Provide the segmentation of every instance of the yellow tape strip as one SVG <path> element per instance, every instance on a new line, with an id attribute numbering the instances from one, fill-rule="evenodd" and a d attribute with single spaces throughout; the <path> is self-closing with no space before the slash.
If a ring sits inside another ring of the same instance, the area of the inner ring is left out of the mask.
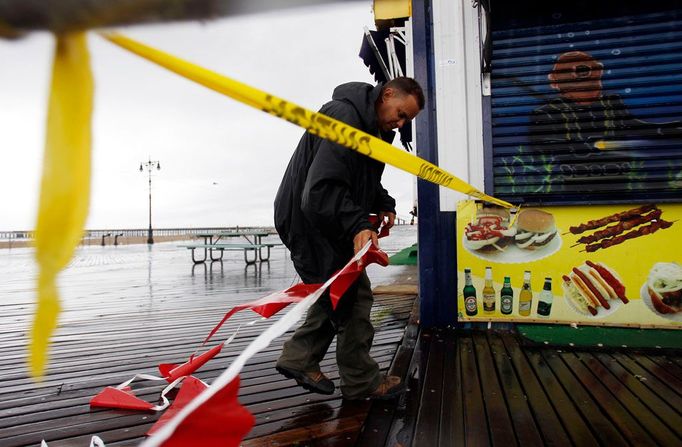
<path id="1" fill-rule="evenodd" d="M 39 208 L 36 227 L 36 258 L 39 268 L 37 308 L 31 334 L 29 353 L 30 374 L 42 377 L 47 360 L 47 349 L 50 337 L 56 327 L 60 306 L 55 280 L 57 275 L 68 263 L 81 238 L 88 211 L 90 182 L 91 132 L 90 126 L 93 94 L 93 81 L 90 69 L 86 37 L 84 33 L 57 36 L 48 111 L 46 141 Z"/>
<path id="2" fill-rule="evenodd" d="M 398 149 L 382 140 L 322 114 L 313 112 L 302 107 L 176 57 L 133 40 L 117 33 L 101 33 L 105 38 L 118 45 L 167 69 L 238 101 L 293 123 L 323 138 L 328 139 L 384 163 L 413 174 L 423 179 L 463 193 L 478 199 L 494 203 L 509 208 L 513 206 L 508 202 L 489 196 L 448 172 L 420 158 Z"/>

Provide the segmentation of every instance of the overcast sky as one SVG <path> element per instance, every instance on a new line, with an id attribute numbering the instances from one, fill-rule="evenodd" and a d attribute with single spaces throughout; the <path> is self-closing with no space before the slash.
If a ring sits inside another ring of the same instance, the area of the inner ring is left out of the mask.
<path id="1" fill-rule="evenodd" d="M 139 172 L 139 163 L 150 158 L 161 163 L 153 178 L 153 222 L 155 227 L 184 227 L 250 225 L 272 225 L 272 203 L 283 172 L 302 132 L 300 128 L 253 109 L 164 70 L 91 34 L 89 44 L 96 86 L 93 126 L 93 162 L 91 205 L 87 228 L 145 228 L 148 223 L 147 174 Z M 133 27 L 121 30 L 124 34 L 220 73 L 315 110 L 331 98 L 333 87 L 347 81 L 374 82 L 358 55 L 365 25 L 374 28 L 370 0 L 235 17 L 208 22 Z M 0 230 L 32 229 L 35 223 L 43 148 L 53 40 L 48 33 L 33 34 L 18 41 L 0 41 Z M 398 201 L 398 214 L 407 217 L 413 201 L 413 177 L 387 165 L 382 183 Z"/>

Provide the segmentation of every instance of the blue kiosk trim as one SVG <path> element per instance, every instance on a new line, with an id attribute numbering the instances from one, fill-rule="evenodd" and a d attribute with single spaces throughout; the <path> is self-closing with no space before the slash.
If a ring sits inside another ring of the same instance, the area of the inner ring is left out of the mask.
<path id="1" fill-rule="evenodd" d="M 422 327 L 442 327 L 455 324 L 457 316 L 456 246 L 455 231 L 456 212 L 440 212 L 439 186 L 418 179 L 419 249 L 418 259 L 419 265 L 420 320 Z M 416 118 L 416 131 L 417 155 L 437 165 L 438 156 L 434 78 L 432 11 L 430 1 L 421 2 L 413 0 L 413 33 L 415 77 L 424 89 L 426 100 L 425 110 Z"/>

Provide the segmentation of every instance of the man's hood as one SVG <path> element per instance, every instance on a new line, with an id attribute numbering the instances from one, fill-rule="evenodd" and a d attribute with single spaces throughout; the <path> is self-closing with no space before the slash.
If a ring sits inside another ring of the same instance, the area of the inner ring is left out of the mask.
<path id="1" fill-rule="evenodd" d="M 351 82 L 337 86 L 333 92 L 332 99 L 346 102 L 351 104 L 357 111 L 367 129 L 370 129 L 374 134 L 378 131 L 375 105 L 376 101 L 379 97 L 382 85 L 374 86 L 361 82 Z"/>

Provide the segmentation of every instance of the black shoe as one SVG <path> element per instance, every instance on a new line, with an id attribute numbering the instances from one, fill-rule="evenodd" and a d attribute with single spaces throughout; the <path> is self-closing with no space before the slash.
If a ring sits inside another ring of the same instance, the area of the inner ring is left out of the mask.
<path id="1" fill-rule="evenodd" d="M 330 395 L 335 392 L 335 386 L 333 382 L 324 375 L 321 371 L 307 372 L 303 372 L 287 368 L 280 366 L 276 366 L 276 370 L 287 378 L 294 379 L 297 383 L 299 385 L 305 389 L 315 393 Z"/>

